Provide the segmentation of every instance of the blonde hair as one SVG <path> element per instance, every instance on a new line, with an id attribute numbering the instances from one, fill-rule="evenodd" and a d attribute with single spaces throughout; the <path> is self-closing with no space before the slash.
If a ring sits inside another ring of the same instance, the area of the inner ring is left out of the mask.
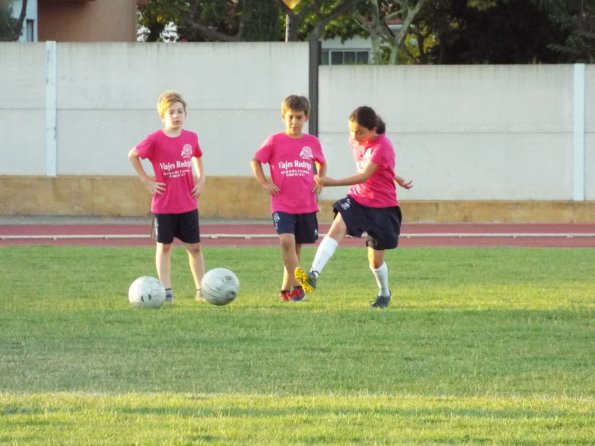
<path id="1" fill-rule="evenodd" d="M 178 102 L 183 105 L 184 112 L 186 112 L 186 102 L 179 93 L 174 91 L 169 90 L 164 92 L 159 96 L 157 104 L 157 108 L 159 115 L 163 120 L 165 113 L 168 109 L 173 103 Z"/>
<path id="2" fill-rule="evenodd" d="M 283 115 L 289 110 L 298 111 L 303 111 L 306 117 L 309 115 L 310 105 L 308 98 L 304 96 L 294 95 L 290 95 L 285 98 L 282 102 L 281 106 L 281 110 Z"/>

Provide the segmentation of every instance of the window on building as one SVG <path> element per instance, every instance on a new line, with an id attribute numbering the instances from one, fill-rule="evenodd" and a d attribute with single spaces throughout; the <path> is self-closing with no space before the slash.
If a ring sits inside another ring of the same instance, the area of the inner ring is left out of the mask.
<path id="1" fill-rule="evenodd" d="M 326 49 L 321 51 L 321 65 L 336 65 L 359 64 L 369 64 L 369 50 L 361 49 L 363 50 L 330 49 Z"/>
<path id="2" fill-rule="evenodd" d="M 35 41 L 35 26 L 34 28 L 35 23 L 33 19 L 27 19 L 25 23 L 25 32 L 26 40 L 27 42 L 31 42 Z"/>

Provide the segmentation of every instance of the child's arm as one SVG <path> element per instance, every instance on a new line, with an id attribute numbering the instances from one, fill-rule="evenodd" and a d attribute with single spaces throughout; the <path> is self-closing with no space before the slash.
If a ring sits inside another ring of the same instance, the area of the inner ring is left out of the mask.
<path id="1" fill-rule="evenodd" d="M 325 177 L 326 175 L 326 163 L 323 163 L 315 162 L 315 168 L 316 166 L 315 174 L 315 178 L 314 176 L 315 181 L 314 192 L 318 194 L 321 193 L 324 185 L 320 182 L 320 178 Z"/>
<path id="2" fill-rule="evenodd" d="M 397 175 L 395 175 L 395 179 L 394 179 L 397 184 L 403 188 L 407 189 L 411 189 L 413 186 L 413 180 L 409 180 L 407 181 L 403 178 Z"/>
<path id="3" fill-rule="evenodd" d="M 340 179 L 335 179 L 328 177 L 322 175 L 319 179 L 319 184 L 326 186 L 348 186 L 362 183 L 372 176 L 378 167 L 378 165 L 370 161 L 365 165 L 362 171 L 357 173 L 354 175 Z"/>
<path id="4" fill-rule="evenodd" d="M 202 193 L 206 182 L 206 177 L 204 173 L 202 158 L 194 157 L 193 156 L 192 161 L 196 175 L 195 183 L 192 192 L 193 198 L 198 199 Z"/>
<path id="5" fill-rule="evenodd" d="M 149 191 L 153 194 L 157 193 L 161 194 L 165 192 L 165 183 L 156 182 L 155 180 L 148 176 L 140 160 L 138 152 L 135 146 L 128 154 L 128 158 L 134 169 L 139 177 L 141 181 Z"/>
<path id="6" fill-rule="evenodd" d="M 268 180 L 265 175 L 262 167 L 262 163 L 254 158 L 251 162 L 251 167 L 254 175 L 259 183 L 270 195 L 274 195 L 280 192 L 280 190 L 273 182 Z"/>

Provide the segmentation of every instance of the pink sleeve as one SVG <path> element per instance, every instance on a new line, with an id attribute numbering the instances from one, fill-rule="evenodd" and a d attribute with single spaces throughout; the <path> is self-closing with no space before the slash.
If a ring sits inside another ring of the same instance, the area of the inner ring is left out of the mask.
<path id="1" fill-rule="evenodd" d="M 316 154 L 315 161 L 321 164 L 325 164 L 326 162 L 320 141 L 318 141 Z"/>
<path id="2" fill-rule="evenodd" d="M 256 152 L 253 159 L 257 160 L 262 163 L 269 163 L 273 146 L 273 141 L 272 136 L 268 136 L 261 146 Z"/>
<path id="3" fill-rule="evenodd" d="M 152 133 L 135 146 L 138 153 L 140 158 L 147 159 L 145 158 L 150 158 L 153 153 L 154 141 L 154 137 Z"/>
<path id="4" fill-rule="evenodd" d="M 388 158 L 389 151 L 385 145 L 378 145 L 372 149 L 372 153 L 370 159 L 370 161 L 379 166 L 385 168 L 390 167 L 390 162 Z"/>

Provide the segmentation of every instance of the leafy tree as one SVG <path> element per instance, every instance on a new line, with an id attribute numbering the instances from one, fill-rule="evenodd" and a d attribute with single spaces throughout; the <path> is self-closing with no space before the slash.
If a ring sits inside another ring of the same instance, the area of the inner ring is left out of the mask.
<path id="1" fill-rule="evenodd" d="M 537 2 L 547 11 L 548 11 L 553 22 L 558 25 L 560 29 L 565 35 L 564 41 L 560 43 L 553 43 L 549 46 L 560 55 L 560 62 L 564 61 L 574 63 L 578 62 L 589 63 L 595 62 L 595 0 L 550 0 Z"/>
<path id="2" fill-rule="evenodd" d="M 440 57 L 436 62 L 443 63 L 509 63 L 516 64 L 541 62 L 548 63 L 556 63 L 556 56 L 548 44 L 563 39 L 560 31 L 550 19 L 547 13 L 530 0 L 502 1 L 491 7 L 482 10 L 468 7 L 465 1 L 458 0 L 453 3 L 452 14 L 453 24 L 448 34 L 440 37 Z"/>
<path id="3" fill-rule="evenodd" d="M 143 41 L 154 42 L 163 40 L 163 33 L 169 23 L 178 23 L 181 17 L 187 12 L 188 2 L 184 0 L 149 0 L 148 5 L 138 7 L 138 16 L 137 21 L 139 28 L 145 30 L 140 32 Z"/>
<path id="4" fill-rule="evenodd" d="M 403 45 L 414 20 L 427 0 L 367 0 L 360 3 L 360 7 L 352 17 L 365 31 L 371 40 L 372 45 L 372 63 L 381 63 L 386 61 L 390 64 L 396 64 L 399 50 Z"/>
<path id="5" fill-rule="evenodd" d="M 412 27 L 417 35 L 414 41 L 418 46 L 406 45 L 406 50 L 415 63 L 561 63 L 593 60 L 594 49 L 593 32 L 593 6 L 594 0 L 430 0 Z"/>
<path id="6" fill-rule="evenodd" d="M 595 0 L 150 0 L 146 6 L 139 9 L 139 23 L 148 29 L 147 41 L 163 40 L 163 31 L 169 23 L 175 23 L 180 40 L 193 41 L 302 41 L 338 37 L 344 40 L 356 36 L 371 38 L 372 63 L 530 63 L 593 62 L 595 51 Z"/>
<path id="7" fill-rule="evenodd" d="M 281 11 L 280 6 L 269 0 L 244 0 L 244 3 L 251 3 L 249 8 L 245 9 L 243 17 L 244 21 L 244 31 L 243 36 L 246 41 L 277 41 L 282 34 L 282 22 L 280 18 Z"/>
<path id="8" fill-rule="evenodd" d="M 279 5 L 269 0 L 149 0 L 147 5 L 139 8 L 139 24 L 149 30 L 146 41 L 158 41 L 163 40 L 163 32 L 168 24 L 173 22 L 176 26 L 179 39 L 185 41 L 256 41 L 279 40 L 281 36 L 281 21 Z"/>
<path id="9" fill-rule="evenodd" d="M 162 41 L 162 34 L 167 24 L 172 22 L 176 24 L 180 40 L 193 41 L 279 41 L 318 40 L 324 33 L 326 28 L 336 20 L 343 17 L 362 0 L 170 0 L 149 0 L 147 5 L 139 8 L 139 25 L 148 29 L 146 41 Z M 339 28 L 335 27 L 335 32 L 340 33 Z"/>
<path id="10" fill-rule="evenodd" d="M 365 0 L 300 0 L 291 2 L 288 0 L 277 0 L 283 10 L 286 14 L 286 41 L 309 40 L 318 40 L 322 37 L 328 37 L 325 31 L 333 22 L 344 17 L 353 12 L 353 10 Z M 348 28 L 346 35 L 350 37 L 355 33 L 353 28 Z M 340 33 L 339 29 L 335 27 L 335 34 Z M 295 4 L 293 8 L 288 5 L 288 3 Z"/>

